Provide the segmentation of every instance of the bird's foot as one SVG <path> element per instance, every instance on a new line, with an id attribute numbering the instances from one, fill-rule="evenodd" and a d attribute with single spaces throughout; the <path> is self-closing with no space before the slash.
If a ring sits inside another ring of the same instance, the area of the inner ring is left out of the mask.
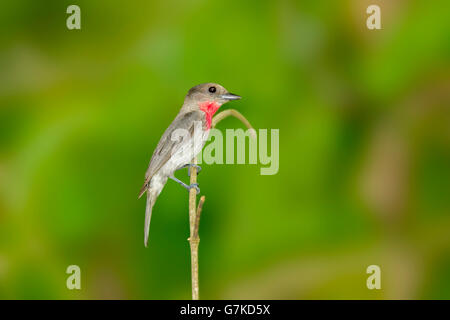
<path id="1" fill-rule="evenodd" d="M 200 189 L 198 183 L 194 183 L 188 186 L 188 190 L 190 191 L 190 189 L 195 188 L 198 195 L 199 193 L 200 195 Z"/>
<path id="2" fill-rule="evenodd" d="M 183 165 L 179 170 L 183 169 L 187 167 L 188 167 L 188 174 L 189 178 L 191 174 L 191 168 L 194 167 L 197 169 L 197 173 L 198 175 L 201 171 L 203 169 L 199 166 L 194 164 L 185 164 L 187 165 Z"/>
<path id="3" fill-rule="evenodd" d="M 178 183 L 189 191 L 191 190 L 189 189 L 195 188 L 198 194 L 200 193 L 200 189 L 198 184 L 196 183 L 194 183 L 190 185 L 185 184 L 185 183 L 173 176 L 169 177 L 174 181 Z"/>
<path id="4" fill-rule="evenodd" d="M 196 165 L 190 164 L 188 170 L 188 175 L 190 178 L 191 172 L 191 168 L 194 167 L 197 169 L 197 174 L 199 174 L 201 172 L 202 168 L 200 166 Z M 199 194 L 199 191 L 198 192 Z"/>

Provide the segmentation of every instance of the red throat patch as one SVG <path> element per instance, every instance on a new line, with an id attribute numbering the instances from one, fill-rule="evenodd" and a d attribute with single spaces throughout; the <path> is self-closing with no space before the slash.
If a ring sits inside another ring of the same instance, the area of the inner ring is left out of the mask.
<path id="1" fill-rule="evenodd" d="M 213 114 L 214 115 L 220 107 L 220 106 L 221 105 L 216 102 L 207 101 L 205 102 L 199 103 L 200 110 L 204 112 L 205 114 L 207 125 L 207 129 L 210 129 L 211 127 Z"/>

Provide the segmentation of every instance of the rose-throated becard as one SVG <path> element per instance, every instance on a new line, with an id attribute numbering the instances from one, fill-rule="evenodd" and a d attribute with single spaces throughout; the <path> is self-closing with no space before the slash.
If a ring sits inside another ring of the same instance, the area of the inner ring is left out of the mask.
<path id="1" fill-rule="evenodd" d="M 185 98 L 184 103 L 181 109 L 174 120 L 166 130 L 162 136 L 151 158 L 150 163 L 145 176 L 145 182 L 139 194 L 139 198 L 147 191 L 144 236 L 144 243 L 147 247 L 153 205 L 154 205 L 157 198 L 169 178 L 175 181 L 188 189 L 195 188 L 199 194 L 198 184 L 188 185 L 174 177 L 174 172 L 182 168 L 190 167 L 192 159 L 201 151 L 208 137 L 213 115 L 219 109 L 221 105 L 231 100 L 236 100 L 241 98 L 239 96 L 228 92 L 225 88 L 218 84 L 212 83 L 204 83 L 196 86 L 190 89 Z"/>

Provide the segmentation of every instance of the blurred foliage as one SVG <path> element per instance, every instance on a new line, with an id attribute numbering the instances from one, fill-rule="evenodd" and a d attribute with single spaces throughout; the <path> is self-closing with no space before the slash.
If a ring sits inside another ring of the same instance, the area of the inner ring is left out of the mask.
<path id="1" fill-rule="evenodd" d="M 223 107 L 239 109 L 256 128 L 280 128 L 280 170 L 276 176 L 260 176 L 260 165 L 205 165 L 198 181 L 206 198 L 200 229 L 200 294 L 203 299 L 240 298 L 336 299 L 425 298 L 450 299 L 450 80 L 449 76 L 450 30 L 447 1 L 391 1 L 371 0 L 317 1 L 238 1 L 174 0 L 156 1 L 19 0 L 0 3 L 0 298 L 43 299 L 173 299 L 190 298 L 187 192 L 170 181 L 157 201 L 153 214 L 149 249 L 143 247 L 144 200 L 136 200 L 149 160 L 159 138 L 177 112 L 189 87 L 213 80 L 245 98 Z M 74 263 L 82 267 L 82 291 L 69 291 L 66 287 L 66 267 Z M 81 6 L 82 30 L 66 29 L 66 7 L 72 3 Z M 381 6 L 382 30 L 366 29 L 366 7 L 373 3 Z M 366 289 L 366 268 L 375 263 L 382 269 L 382 290 Z M 230 118 L 218 125 L 222 129 L 242 126 Z"/>

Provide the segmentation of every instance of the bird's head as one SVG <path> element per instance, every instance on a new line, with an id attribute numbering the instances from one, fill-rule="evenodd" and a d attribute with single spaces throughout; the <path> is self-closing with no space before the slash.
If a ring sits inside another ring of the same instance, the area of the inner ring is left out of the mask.
<path id="1" fill-rule="evenodd" d="M 231 93 L 222 86 L 218 84 L 214 83 L 205 83 L 196 86 L 190 89 L 186 97 L 186 101 L 188 102 L 197 104 L 199 106 L 203 105 L 206 103 L 211 103 L 220 106 L 223 104 L 232 100 L 237 100 L 241 98 L 240 96 Z"/>

